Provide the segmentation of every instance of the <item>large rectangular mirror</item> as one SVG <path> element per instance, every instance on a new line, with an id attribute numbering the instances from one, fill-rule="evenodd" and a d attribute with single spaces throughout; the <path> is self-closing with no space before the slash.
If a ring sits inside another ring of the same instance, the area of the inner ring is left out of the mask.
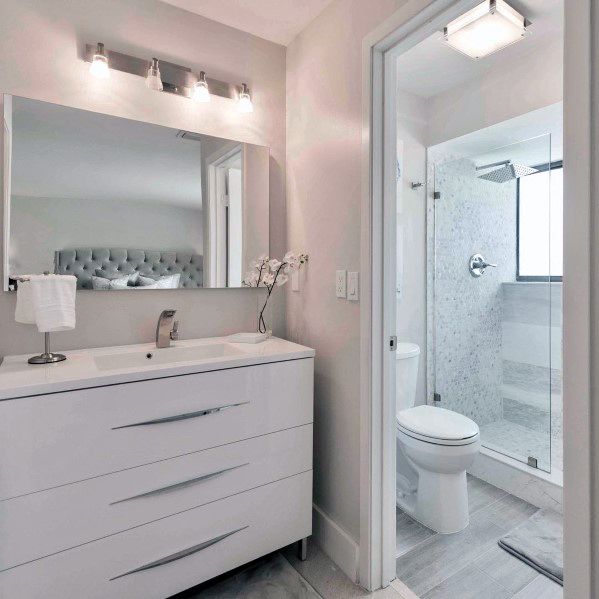
<path id="1" fill-rule="evenodd" d="M 4 224 L 6 284 L 10 290 L 20 275 L 47 271 L 77 276 L 78 289 L 107 290 L 224 287 L 240 287 L 250 261 L 269 251 L 269 148 L 13 96 L 4 98 L 4 106 L 11 105 L 10 202 Z"/>

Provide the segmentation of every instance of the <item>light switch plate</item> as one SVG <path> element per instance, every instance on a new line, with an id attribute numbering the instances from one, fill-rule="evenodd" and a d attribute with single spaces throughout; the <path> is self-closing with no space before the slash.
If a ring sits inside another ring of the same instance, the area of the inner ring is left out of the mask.
<path id="1" fill-rule="evenodd" d="M 347 299 L 350 301 L 359 301 L 359 272 L 353 271 L 349 271 L 347 278 Z"/>
<path id="2" fill-rule="evenodd" d="M 300 289 L 299 272 L 298 270 L 292 272 L 291 279 L 291 290 L 295 292 L 299 291 Z"/>
<path id="3" fill-rule="evenodd" d="M 336 278 L 335 282 L 336 290 L 336 298 L 346 298 L 347 294 L 347 270 L 336 270 Z"/>

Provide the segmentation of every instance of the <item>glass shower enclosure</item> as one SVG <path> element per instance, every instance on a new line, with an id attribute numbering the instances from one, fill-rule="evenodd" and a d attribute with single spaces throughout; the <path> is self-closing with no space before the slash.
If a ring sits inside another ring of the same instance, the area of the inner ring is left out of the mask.
<path id="1" fill-rule="evenodd" d="M 437 155 L 429 156 L 429 180 L 435 189 L 429 200 L 427 222 L 428 270 L 428 403 L 465 414 L 479 425 L 483 447 L 543 471 L 561 470 L 561 388 L 562 162 L 552 156 L 550 135 L 546 135 L 499 148 L 483 148 L 474 156 L 462 157 Z"/>

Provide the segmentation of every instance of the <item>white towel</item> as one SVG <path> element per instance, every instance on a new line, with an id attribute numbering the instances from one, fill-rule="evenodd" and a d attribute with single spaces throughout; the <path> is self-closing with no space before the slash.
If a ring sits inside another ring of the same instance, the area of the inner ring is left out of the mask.
<path id="1" fill-rule="evenodd" d="M 32 324 L 36 324 L 40 332 L 52 332 L 69 330 L 74 328 L 76 323 L 75 303 L 76 291 L 76 277 L 68 275 L 28 275 L 28 280 L 18 284 L 17 294 L 17 305 L 15 313 L 15 321 Z"/>

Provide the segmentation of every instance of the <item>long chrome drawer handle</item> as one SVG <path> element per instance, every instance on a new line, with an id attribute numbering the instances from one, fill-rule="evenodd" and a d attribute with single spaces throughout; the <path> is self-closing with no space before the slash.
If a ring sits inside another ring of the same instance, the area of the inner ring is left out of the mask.
<path id="1" fill-rule="evenodd" d="M 232 531 L 231 531 L 209 540 L 199 544 L 164 557 L 114 577 L 110 579 L 111 581 L 136 573 L 155 568 L 178 560 L 190 556 L 203 550 L 245 529 L 249 528 L 249 526 L 245 526 Z"/>
<path id="2" fill-rule="evenodd" d="M 179 489 L 201 482 L 206 481 L 227 472 L 249 465 L 249 461 L 248 463 L 241 464 L 227 468 L 211 473 L 190 479 L 152 490 L 133 496 L 111 502 L 110 505 L 113 505 L 132 500 L 146 497 Z"/>
<path id="3" fill-rule="evenodd" d="M 185 420 L 204 416 L 216 413 L 226 409 L 248 404 L 251 402 L 246 401 L 203 410 L 181 414 L 134 423 L 112 427 L 112 430 L 141 426 Z"/>

